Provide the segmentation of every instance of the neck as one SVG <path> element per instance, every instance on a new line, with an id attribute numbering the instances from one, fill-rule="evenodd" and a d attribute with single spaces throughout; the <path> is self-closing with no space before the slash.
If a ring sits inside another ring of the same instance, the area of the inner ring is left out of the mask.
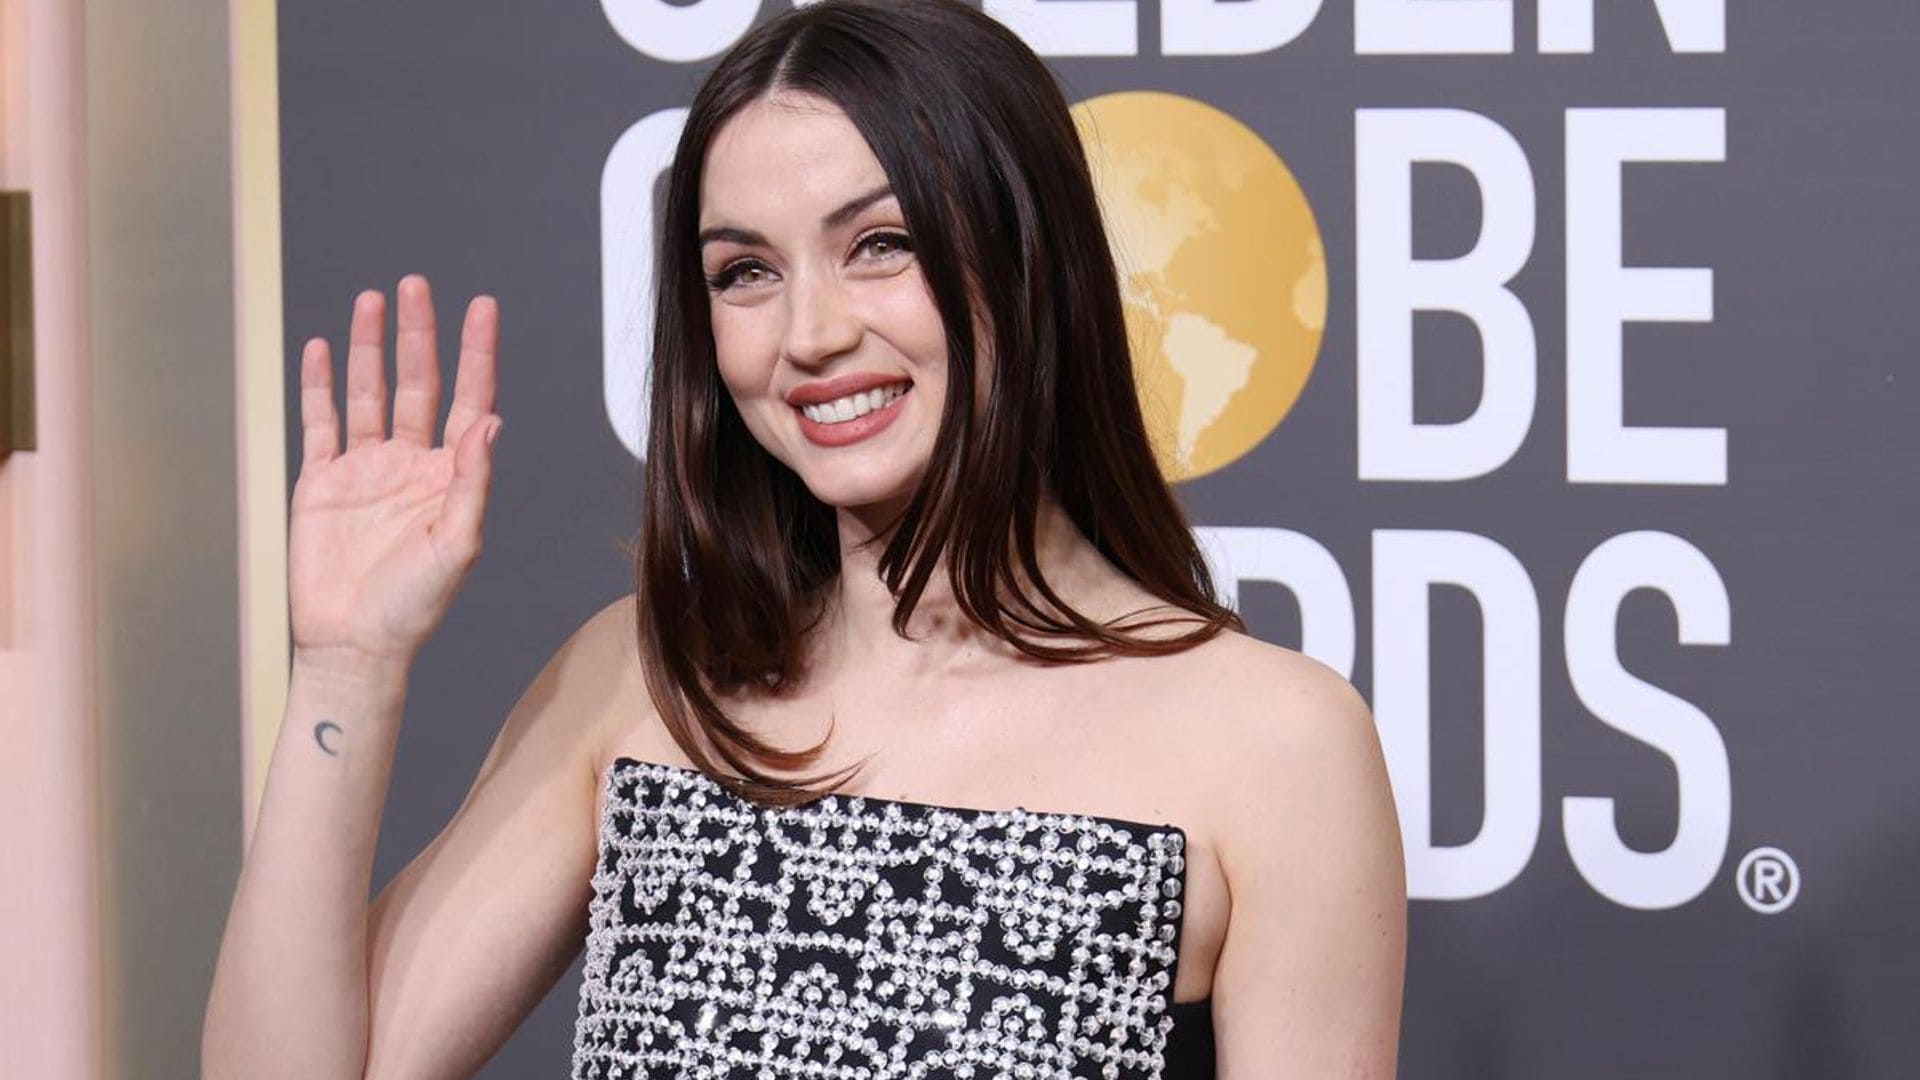
<path id="1" fill-rule="evenodd" d="M 897 516 L 898 508 L 890 507 L 883 513 L 872 508 L 842 509 L 837 512 L 841 558 L 833 605 L 822 625 L 823 660 L 840 670 L 932 676 L 987 655 L 1021 657 L 1011 645 L 971 622 L 961 610 L 951 589 L 945 555 L 941 557 L 910 617 L 905 639 L 891 627 L 896 601 L 880 575 L 879 562 L 891 534 L 878 531 Z M 1049 491 L 1036 511 L 1035 544 L 1039 569 L 1051 589 L 1078 610 L 1098 619 L 1096 592 L 1120 574 L 1082 534 Z M 1035 604 L 1045 604 L 1012 552 L 1009 536 L 1009 570 Z M 1011 595 L 1003 589 L 1001 603 L 1011 605 Z"/>

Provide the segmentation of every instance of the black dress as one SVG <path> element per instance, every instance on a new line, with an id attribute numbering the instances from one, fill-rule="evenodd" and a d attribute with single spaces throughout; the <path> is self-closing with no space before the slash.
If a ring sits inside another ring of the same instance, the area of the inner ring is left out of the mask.
<path id="1" fill-rule="evenodd" d="M 1174 826 L 1055 812 L 971 810 L 873 797 L 827 796 L 798 807 L 768 808 L 746 801 L 697 770 L 621 757 L 609 769 L 572 1063 L 572 1080 L 892 1080 L 1190 1080 L 1214 1076 L 1208 1001 L 1171 1003 L 1184 885 L 1184 831 Z"/>

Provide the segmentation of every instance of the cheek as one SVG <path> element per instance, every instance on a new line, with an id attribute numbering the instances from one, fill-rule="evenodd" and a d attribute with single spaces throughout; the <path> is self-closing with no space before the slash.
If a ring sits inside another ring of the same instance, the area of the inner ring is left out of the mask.
<path id="1" fill-rule="evenodd" d="M 751 395 L 767 385 L 772 366 L 765 357 L 763 335 L 757 332 L 754 320 L 729 312 L 716 312 L 710 320 L 719 374 L 728 391 L 737 398 Z"/>
<path id="2" fill-rule="evenodd" d="M 944 324 L 935 303 L 922 278 L 915 274 L 916 281 L 888 294 L 875 310 L 877 318 L 883 318 L 895 345 L 908 354 L 914 364 L 916 381 L 925 389 L 939 391 L 943 396 L 951 383 Z M 974 367 L 974 413 L 977 419 L 985 410 L 994 370 L 992 323 L 976 303 L 973 314 L 974 349 L 979 358 Z"/>
<path id="3" fill-rule="evenodd" d="M 870 324 L 911 364 L 915 381 L 929 389 L 945 385 L 948 366 L 944 324 L 923 279 L 917 272 L 901 275 L 896 284 L 874 297 L 869 313 Z"/>
<path id="4" fill-rule="evenodd" d="M 777 341 L 770 342 L 751 319 L 730 313 L 712 318 L 712 326 L 717 371 L 723 388 L 754 439 L 777 457 L 781 456 L 776 421 L 768 415 L 771 409 L 788 407 L 773 397 L 770 391 Z"/>
<path id="5" fill-rule="evenodd" d="M 889 317 L 902 331 L 902 337 L 913 351 L 916 360 L 924 362 L 939 362 L 944 366 L 946 347 L 944 328 L 938 309 L 923 282 L 916 287 L 902 290 L 892 300 Z"/>

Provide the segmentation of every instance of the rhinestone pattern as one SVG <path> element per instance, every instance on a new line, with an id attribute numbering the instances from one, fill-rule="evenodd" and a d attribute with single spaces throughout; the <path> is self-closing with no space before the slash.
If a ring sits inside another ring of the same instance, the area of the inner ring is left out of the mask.
<path id="1" fill-rule="evenodd" d="M 572 1080 L 789 1080 L 1161 1080 L 1184 885 L 1184 832 L 1177 827 L 1066 813 L 962 809 L 871 797 L 826 796 L 799 807 L 771 808 L 745 801 L 697 770 L 622 757 L 609 770 L 572 1061 Z"/>

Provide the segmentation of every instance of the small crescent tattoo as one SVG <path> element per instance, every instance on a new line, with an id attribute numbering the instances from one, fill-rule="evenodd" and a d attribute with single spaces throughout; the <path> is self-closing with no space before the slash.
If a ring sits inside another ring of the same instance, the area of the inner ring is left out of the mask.
<path id="1" fill-rule="evenodd" d="M 328 729 L 337 732 L 343 730 L 340 725 L 330 721 L 323 721 L 315 726 L 314 735 L 317 743 L 323 751 L 332 756 L 337 756 L 337 751 L 327 743 L 325 735 Z"/>

